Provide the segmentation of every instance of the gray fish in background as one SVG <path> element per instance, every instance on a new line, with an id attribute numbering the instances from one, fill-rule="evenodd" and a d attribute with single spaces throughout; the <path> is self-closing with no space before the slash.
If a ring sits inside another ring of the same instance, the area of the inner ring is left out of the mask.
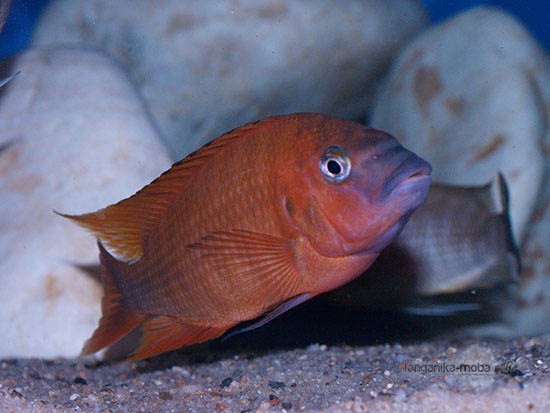
<path id="1" fill-rule="evenodd" d="M 499 292 L 498 302 L 493 304 L 495 317 L 477 325 L 468 325 L 456 331 L 456 336 L 495 337 L 502 339 L 509 339 L 524 336 L 532 336 L 547 333 L 550 329 L 550 245 L 548 241 L 550 230 L 550 165 L 547 165 L 546 178 L 544 188 L 539 197 L 538 207 L 533 215 L 525 240 L 522 244 L 522 258 L 524 262 L 519 283 L 511 286 L 504 291 Z"/>
<path id="2" fill-rule="evenodd" d="M 480 309 L 476 303 L 448 302 L 441 305 L 429 300 L 433 297 L 486 289 L 517 281 L 520 270 L 519 250 L 513 237 L 509 214 L 509 201 L 507 185 L 503 176 L 499 174 L 493 182 L 483 186 L 467 187 L 433 184 L 426 201 L 412 216 L 405 228 L 392 244 L 384 250 L 367 272 L 351 283 L 326 295 L 325 299 L 333 303 L 353 307 L 393 307 L 400 306 L 407 312 L 419 315 L 447 315 L 462 311 Z M 419 307 L 410 304 L 418 302 L 417 298 L 421 298 Z"/>
<path id="3" fill-rule="evenodd" d="M 0 0 L 0 33 L 1 33 L 8 16 L 11 3 L 11 0 Z"/>

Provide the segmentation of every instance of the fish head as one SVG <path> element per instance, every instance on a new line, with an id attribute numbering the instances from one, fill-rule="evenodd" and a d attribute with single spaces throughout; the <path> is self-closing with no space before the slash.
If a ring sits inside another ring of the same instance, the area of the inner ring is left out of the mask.
<path id="1" fill-rule="evenodd" d="M 305 237 L 319 254 L 332 257 L 341 257 L 361 253 L 378 253 L 397 236 L 415 209 L 419 207 L 425 199 L 429 189 L 431 168 L 429 164 L 412 152 L 406 149 L 392 136 L 384 132 L 353 122 L 330 117 L 316 117 L 314 124 L 309 127 L 302 126 L 297 132 L 300 136 L 287 146 L 292 150 L 286 157 L 286 173 L 280 176 L 281 185 L 280 198 L 286 220 Z"/>

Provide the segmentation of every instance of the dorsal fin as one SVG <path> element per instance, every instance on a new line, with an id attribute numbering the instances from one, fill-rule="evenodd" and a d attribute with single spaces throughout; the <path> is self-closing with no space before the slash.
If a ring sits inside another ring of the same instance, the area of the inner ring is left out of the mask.
<path id="1" fill-rule="evenodd" d="M 505 178 L 503 174 L 499 171 L 495 179 L 489 184 L 491 192 L 493 208 L 492 207 L 491 212 L 501 215 L 509 215 L 509 195 L 508 186 Z"/>
<path id="2" fill-rule="evenodd" d="M 133 263 L 140 259 L 143 253 L 143 246 L 149 232 L 153 228 L 182 191 L 192 177 L 196 175 L 198 169 L 207 163 L 212 157 L 255 129 L 257 122 L 233 130 L 212 141 L 173 165 L 170 169 L 132 196 L 117 203 L 94 212 L 80 215 L 71 215 L 56 213 L 75 222 L 79 225 L 91 231 L 99 239 L 109 252 L 118 259 L 129 263 Z"/>

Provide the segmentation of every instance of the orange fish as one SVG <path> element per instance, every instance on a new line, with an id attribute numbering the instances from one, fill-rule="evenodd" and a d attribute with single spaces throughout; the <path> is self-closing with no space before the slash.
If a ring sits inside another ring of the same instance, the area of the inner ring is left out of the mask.
<path id="1" fill-rule="evenodd" d="M 105 292 L 99 326 L 83 348 L 82 354 L 91 354 L 107 347 L 106 359 L 137 360 L 218 337 L 237 324 L 263 315 L 262 319 L 243 330 L 255 328 L 314 296 L 345 284 L 365 271 L 389 242 L 400 232 L 410 215 L 424 200 L 430 186 L 430 165 L 404 148 L 390 135 L 354 122 L 318 114 L 295 114 L 270 118 L 241 127 L 223 135 L 175 164 L 158 178 L 131 197 L 93 213 L 76 216 L 63 215 L 93 232 L 98 239 Z"/>

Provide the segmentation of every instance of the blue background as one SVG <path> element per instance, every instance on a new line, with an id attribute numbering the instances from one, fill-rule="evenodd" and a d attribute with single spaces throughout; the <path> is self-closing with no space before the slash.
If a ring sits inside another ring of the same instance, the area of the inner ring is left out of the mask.
<path id="1" fill-rule="evenodd" d="M 510 12 L 524 22 L 530 30 L 539 40 L 547 50 L 550 46 L 550 0 L 495 0 L 491 1 L 471 0 L 423 0 L 432 21 L 438 21 L 453 15 L 457 12 L 480 4 L 497 5 Z M 30 39 L 32 29 L 42 10 L 49 0 L 14 0 L 12 6 L 8 20 L 0 37 L 0 57 L 8 56 L 24 48 Z"/>

